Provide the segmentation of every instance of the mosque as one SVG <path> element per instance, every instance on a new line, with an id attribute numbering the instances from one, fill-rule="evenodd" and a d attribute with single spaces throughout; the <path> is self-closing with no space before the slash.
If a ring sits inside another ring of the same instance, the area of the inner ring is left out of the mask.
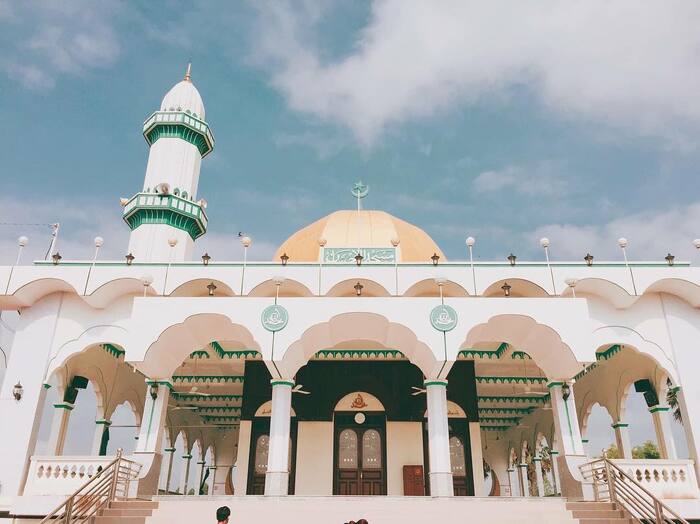
<path id="1" fill-rule="evenodd" d="M 47 262 L 22 263 L 24 238 L 20 238 L 16 265 L 0 267 L 0 309 L 19 314 L 0 396 L 0 419 L 4 425 L 0 448 L 0 520 L 43 517 L 59 506 L 76 508 L 82 498 L 70 496 L 84 485 L 97 486 L 115 464 L 129 464 L 125 499 L 151 500 L 156 506 L 221 498 L 259 504 L 317 497 L 319 507 L 334 500 L 415 500 L 420 497 L 436 501 L 490 497 L 493 515 L 510 502 L 539 498 L 547 507 L 573 500 L 604 500 L 602 484 L 617 511 L 642 512 L 620 494 L 634 485 L 647 503 L 681 517 L 700 517 L 700 494 L 697 483 L 700 442 L 700 382 L 692 378 L 700 366 L 700 270 L 670 255 L 658 262 L 628 260 L 622 238 L 620 261 L 601 261 L 584 252 L 579 262 L 550 262 L 548 239 L 541 239 L 542 261 L 476 261 L 477 239 L 466 237 L 465 261 L 448 261 L 438 245 L 420 228 L 383 211 L 362 208 L 369 189 L 360 182 L 353 187 L 350 209 L 336 211 L 289 235 L 270 262 L 247 258 L 254 240 L 241 234 L 244 259 L 233 263 L 197 249 L 196 242 L 208 230 L 207 203 L 198 193 L 201 162 L 216 146 L 202 99 L 188 72 L 143 124 L 143 135 L 150 149 L 143 187 L 121 202 L 124 221 L 132 232 L 122 260 L 100 260 L 98 236 L 93 260 L 67 260 L 56 243 Z M 633 458 L 626 399 L 642 394 L 655 429 L 658 458 Z M 98 400 L 94 422 L 92 454 L 65 455 L 72 414 L 89 386 Z M 587 448 L 588 421 L 594 405 L 609 414 L 620 457 L 594 462 L 602 451 Z M 136 422 L 134 448 L 116 456 L 108 441 L 115 410 L 128 408 Z M 690 457 L 679 459 L 671 432 L 674 409 L 680 414 Z M 39 426 L 49 412 L 50 427 L 47 452 L 37 453 Z M 124 480 L 115 473 L 113 487 Z"/>

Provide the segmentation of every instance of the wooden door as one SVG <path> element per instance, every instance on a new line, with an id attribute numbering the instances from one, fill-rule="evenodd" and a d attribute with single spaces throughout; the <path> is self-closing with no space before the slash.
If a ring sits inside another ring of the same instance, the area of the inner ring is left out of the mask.
<path id="1" fill-rule="evenodd" d="M 267 469 L 269 448 L 270 417 L 259 417 L 252 420 L 248 472 L 248 483 L 246 491 L 248 495 L 263 495 L 265 487 L 265 478 Z M 297 422 L 296 418 L 292 418 L 290 430 L 289 457 L 289 495 L 294 494 L 295 476 L 296 452 Z"/>
<path id="2" fill-rule="evenodd" d="M 386 495 L 386 483 L 385 464 L 386 460 L 385 421 L 383 414 L 371 423 L 368 415 L 365 422 L 361 424 L 355 423 L 353 419 L 336 414 L 336 424 L 334 452 L 335 461 L 334 495 Z"/>
<path id="3" fill-rule="evenodd" d="M 474 496 L 473 473 L 468 423 L 467 419 L 457 418 L 449 418 L 449 437 L 451 468 L 453 476 L 453 488 L 455 496 Z M 425 493 L 430 496 L 429 472 L 430 470 L 429 458 L 427 421 L 425 421 L 423 434 L 424 440 L 425 484 Z"/>
<path id="4" fill-rule="evenodd" d="M 425 496 L 424 469 L 422 465 L 403 465 L 403 494 L 406 496 Z"/>

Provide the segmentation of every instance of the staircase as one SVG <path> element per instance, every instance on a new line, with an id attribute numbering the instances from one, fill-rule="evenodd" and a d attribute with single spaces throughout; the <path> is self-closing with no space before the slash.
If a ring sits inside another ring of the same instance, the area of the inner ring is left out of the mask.
<path id="1" fill-rule="evenodd" d="M 578 519 L 579 524 L 632 524 L 633 520 L 627 517 L 624 511 L 611 502 L 570 502 L 566 504 L 566 509 L 570 511 L 575 519 Z"/>
<path id="2" fill-rule="evenodd" d="M 125 501 L 116 501 L 110 502 L 108 507 L 100 510 L 99 515 L 94 518 L 94 524 L 145 524 L 147 518 L 151 516 L 154 510 L 158 508 L 158 502 L 135 500 L 127 500 Z"/>

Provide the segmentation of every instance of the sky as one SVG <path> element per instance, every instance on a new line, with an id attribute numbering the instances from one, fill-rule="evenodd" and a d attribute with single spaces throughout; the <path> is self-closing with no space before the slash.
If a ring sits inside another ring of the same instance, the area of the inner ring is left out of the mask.
<path id="1" fill-rule="evenodd" d="M 251 259 L 268 260 L 282 241 L 299 228 L 335 210 L 354 206 L 349 190 L 358 179 L 371 186 L 365 207 L 385 210 L 426 229 L 450 259 L 465 259 L 465 237 L 477 237 L 476 258 L 501 260 L 512 251 L 522 259 L 541 259 L 538 238 L 548 235 L 554 260 L 579 260 L 589 251 L 599 260 L 620 258 L 615 239 L 628 237 L 630 258 L 662 261 L 669 250 L 680 259 L 697 260 L 691 241 L 699 235 L 698 168 L 700 164 L 700 3 L 673 1 L 639 6 L 638 2 L 456 2 L 380 1 L 214 2 L 164 1 L 117 3 L 88 0 L 0 2 L 0 139 L 4 146 L 0 199 L 0 263 L 14 260 L 18 235 L 30 237 L 27 257 L 43 259 L 50 239 L 47 225 L 9 225 L 61 223 L 59 250 L 65 259 L 90 258 L 94 235 L 105 237 L 104 258 L 122 258 L 129 238 L 118 201 L 140 190 L 149 153 L 140 128 L 170 87 L 180 80 L 189 60 L 216 139 L 216 150 L 203 161 L 198 196 L 208 199 L 209 232 L 196 243 L 194 257 L 206 250 L 221 261 L 241 259 L 238 230 L 252 236 Z"/>
<path id="2" fill-rule="evenodd" d="M 122 258 L 130 233 L 121 219 L 120 197 L 130 197 L 142 187 L 148 152 L 140 127 L 192 61 L 193 80 L 203 98 L 217 147 L 202 163 L 198 197 L 208 199 L 209 232 L 195 243 L 195 258 L 207 251 L 218 260 L 242 258 L 236 233 L 243 230 L 253 238 L 249 259 L 267 260 L 290 234 L 334 210 L 352 208 L 351 185 L 360 179 L 371 187 L 364 207 L 384 210 L 427 230 L 450 259 L 465 259 L 465 237 L 476 236 L 475 258 L 502 261 L 512 251 L 521 259 L 541 259 L 538 238 L 548 235 L 554 260 L 580 260 L 588 251 L 599 259 L 619 259 L 618 236 L 629 238 L 629 258 L 662 261 L 668 251 L 685 260 L 700 261 L 691 240 L 700 236 L 700 30 L 700 3 L 692 0 L 640 4 L 634 0 L 573 2 L 459 1 L 426 2 L 399 0 L 236 2 L 156 0 L 145 2 L 0 0 L 0 142 L 3 146 L 0 180 L 0 264 L 15 261 L 17 236 L 29 236 L 26 258 L 44 258 L 50 240 L 48 223 L 61 222 L 59 249 L 65 260 L 91 257 L 95 235 L 105 237 L 102 258 Z"/>

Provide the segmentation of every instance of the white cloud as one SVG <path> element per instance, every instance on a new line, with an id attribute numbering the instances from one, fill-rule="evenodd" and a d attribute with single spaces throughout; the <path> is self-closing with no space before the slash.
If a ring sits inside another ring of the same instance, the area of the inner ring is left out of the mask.
<path id="1" fill-rule="evenodd" d="M 669 251 L 679 259 L 689 260 L 697 258 L 696 250 L 691 241 L 700 236 L 698 225 L 700 221 L 700 202 L 684 207 L 680 207 L 663 212 L 654 211 L 642 212 L 619 218 L 603 225 L 589 225 L 553 224 L 541 226 L 532 231 L 522 234 L 522 238 L 530 243 L 534 240 L 546 235 L 551 241 L 551 252 L 555 258 L 580 260 L 588 251 L 598 259 L 618 259 L 622 256 L 616 240 L 623 236 L 629 240 L 628 255 L 631 259 L 656 260 L 660 262 Z"/>
<path id="2" fill-rule="evenodd" d="M 355 46 L 349 54 L 329 61 L 327 54 L 312 37 L 324 17 L 315 4 L 259 3 L 260 17 L 253 58 L 270 69 L 272 84 L 283 93 L 292 109 L 349 127 L 364 146 L 372 145 L 389 125 L 440 113 L 455 105 L 469 105 L 488 97 L 504 100 L 513 89 L 525 85 L 538 95 L 543 104 L 563 116 L 626 128 L 634 133 L 662 136 L 683 144 L 678 133 L 690 135 L 700 127 L 700 54 L 696 53 L 700 43 L 700 3 L 690 0 L 640 4 L 636 0 L 571 2 L 546 1 L 536 3 L 512 1 L 483 2 L 458 0 L 438 2 L 408 2 L 404 0 L 374 1 L 367 24 L 357 33 Z"/>
<path id="3" fill-rule="evenodd" d="M 477 175 L 472 182 L 473 187 L 476 192 L 484 194 L 509 190 L 522 195 L 544 197 L 558 197 L 564 195 L 568 186 L 567 182 L 557 164 L 552 162 L 543 162 L 533 167 L 512 165 L 501 169 L 484 171 Z"/>
<path id="4" fill-rule="evenodd" d="M 14 9 L 0 7 L 0 17 L 8 19 L 3 32 L 7 47 L 0 61 L 0 70 L 10 77 L 33 89 L 47 89 L 53 87 L 58 76 L 64 74 L 80 75 L 90 69 L 110 66 L 117 58 L 120 52 L 120 44 L 113 23 L 120 9 L 119 4 L 112 2 L 81 0 L 66 2 L 57 0 L 23 2 L 13 5 Z"/>

